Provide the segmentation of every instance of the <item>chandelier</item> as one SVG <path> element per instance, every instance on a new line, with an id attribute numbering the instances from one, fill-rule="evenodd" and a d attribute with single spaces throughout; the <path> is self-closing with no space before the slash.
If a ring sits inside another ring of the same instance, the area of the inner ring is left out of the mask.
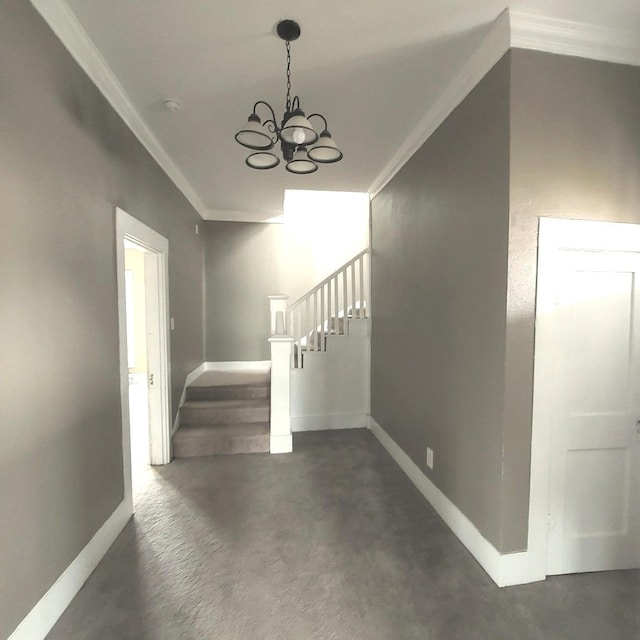
<path id="1" fill-rule="evenodd" d="M 277 34 L 286 44 L 286 96 L 285 111 L 279 127 L 274 110 L 267 102 L 260 100 L 256 102 L 245 126 L 235 134 L 236 142 L 254 151 L 246 159 L 246 164 L 253 169 L 263 170 L 272 169 L 280 164 L 280 159 L 272 150 L 279 141 L 282 156 L 286 164 L 287 171 L 297 174 L 308 174 L 316 172 L 319 164 L 335 163 L 341 160 L 343 155 L 332 138 L 327 126 L 327 121 L 320 113 L 314 113 L 307 117 L 300 107 L 300 101 L 298 96 L 291 97 L 291 62 L 290 43 L 298 39 L 301 33 L 300 26 L 294 20 L 283 20 L 277 24 Z M 322 121 L 322 133 L 318 134 L 310 122 L 313 117 Z M 263 112 L 264 122 L 258 114 L 259 108 Z"/>

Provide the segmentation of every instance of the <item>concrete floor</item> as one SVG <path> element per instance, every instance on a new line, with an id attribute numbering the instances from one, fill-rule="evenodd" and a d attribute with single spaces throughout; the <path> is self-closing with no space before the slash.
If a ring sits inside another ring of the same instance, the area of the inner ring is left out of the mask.
<path id="1" fill-rule="evenodd" d="M 365 430 L 298 434 L 293 454 L 275 456 L 264 454 L 179 460 L 150 472 L 150 484 L 138 498 L 137 513 L 49 635 L 47 640 L 502 640 L 638 640 L 640 636 L 640 571 L 610 572 L 550 578 L 544 583 L 501 589 L 496 587 L 372 436 Z"/>

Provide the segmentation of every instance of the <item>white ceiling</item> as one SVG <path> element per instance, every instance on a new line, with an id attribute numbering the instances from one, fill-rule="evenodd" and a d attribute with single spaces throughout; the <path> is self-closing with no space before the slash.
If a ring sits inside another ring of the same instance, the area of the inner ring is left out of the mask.
<path id="1" fill-rule="evenodd" d="M 321 2 L 281 0 L 65 0 L 121 84 L 134 107 L 204 205 L 202 214 L 216 218 L 216 211 L 281 213 L 284 188 L 326 190 L 367 191 L 477 46 L 491 23 L 506 7 L 504 0 L 325 0 Z M 291 176 L 282 165 L 265 173 L 244 166 L 245 150 L 232 138 L 259 98 L 271 103 L 278 113 L 284 107 L 285 79 L 285 44 L 273 34 L 277 21 L 290 17 L 301 23 L 302 37 L 292 45 L 292 88 L 307 113 L 318 111 L 327 117 L 330 130 L 345 155 L 340 163 L 321 167 L 313 176 Z M 640 2 L 636 0 L 515 0 L 510 7 L 534 14 L 617 29 L 640 30 Z M 178 99 L 184 107 L 175 115 L 161 107 L 163 98 Z"/>

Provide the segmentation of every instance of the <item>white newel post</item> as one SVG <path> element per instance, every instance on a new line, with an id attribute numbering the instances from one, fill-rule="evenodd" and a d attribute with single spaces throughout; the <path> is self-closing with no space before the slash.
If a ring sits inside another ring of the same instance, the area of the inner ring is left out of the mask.
<path id="1" fill-rule="evenodd" d="M 290 373 L 293 338 L 288 333 L 286 323 L 286 316 L 288 295 L 274 295 L 269 297 L 270 305 L 270 336 L 269 341 L 271 345 L 271 399 L 270 422 L 270 454 L 292 452 L 292 439 L 290 413 Z"/>

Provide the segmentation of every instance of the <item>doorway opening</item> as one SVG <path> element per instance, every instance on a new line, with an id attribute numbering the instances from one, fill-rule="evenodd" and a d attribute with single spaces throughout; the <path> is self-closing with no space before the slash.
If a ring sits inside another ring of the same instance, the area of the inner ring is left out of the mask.
<path id="1" fill-rule="evenodd" d="M 133 510 L 133 498 L 152 477 L 149 465 L 167 464 L 171 458 L 170 444 L 171 432 L 170 416 L 168 318 L 168 240 L 121 209 L 116 208 L 116 239 L 120 352 L 120 368 L 123 430 L 122 437 L 125 498 Z"/>
<path id="2" fill-rule="evenodd" d="M 133 496 L 143 490 L 149 478 L 150 455 L 149 394 L 148 386 L 150 381 L 148 368 L 147 349 L 147 338 L 145 261 L 151 257 L 149 250 L 125 237 L 124 242 L 125 264 L 125 286 L 128 386 L 132 486 Z"/>

